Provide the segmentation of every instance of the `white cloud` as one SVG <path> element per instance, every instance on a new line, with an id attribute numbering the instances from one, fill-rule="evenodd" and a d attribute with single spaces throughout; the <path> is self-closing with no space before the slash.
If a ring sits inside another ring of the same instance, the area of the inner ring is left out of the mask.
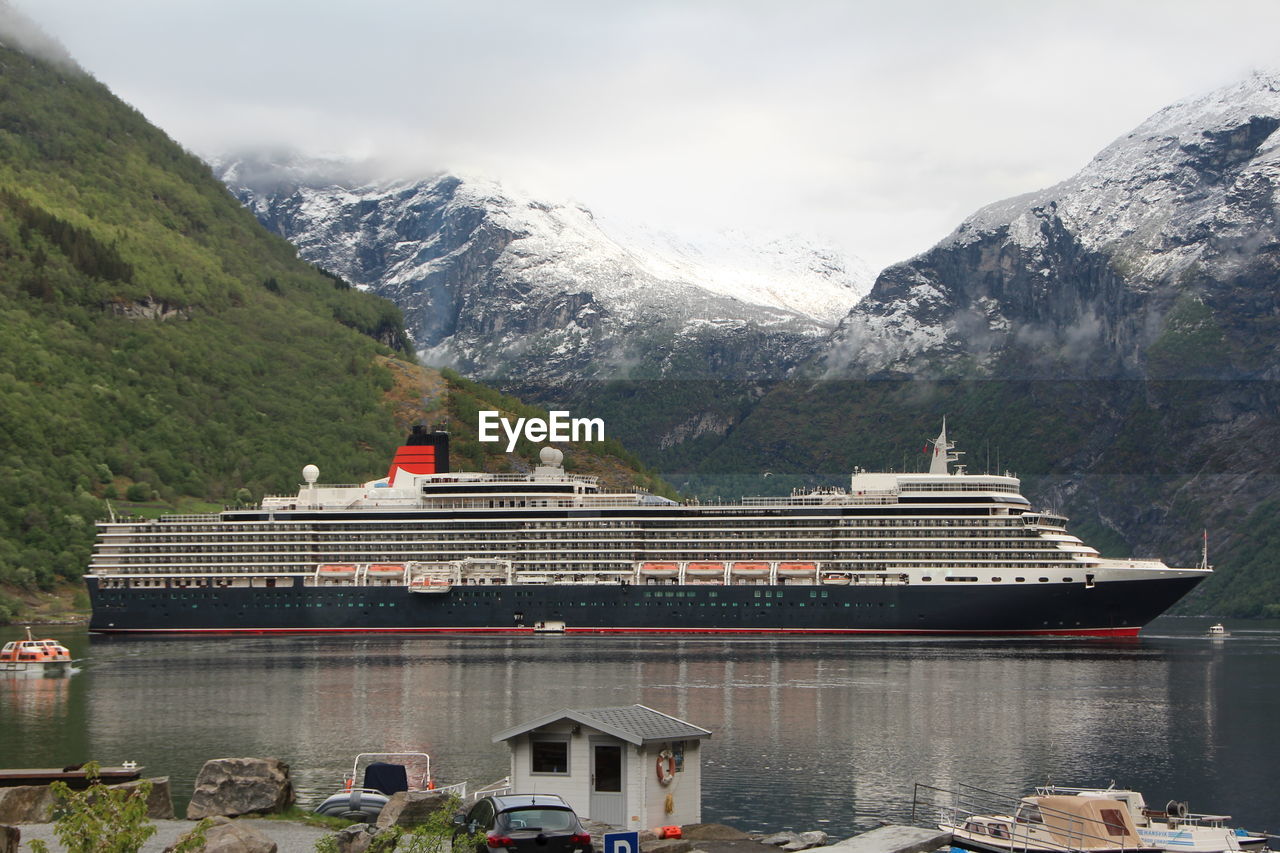
<path id="1" fill-rule="evenodd" d="M 980 205 L 1067 178 L 1104 145 L 1168 102 L 1219 86 L 1257 66 L 1272 65 L 1280 5 L 1252 0 L 1141 2 L 971 0 L 967 2 L 648 2 L 420 2 L 416 0 L 286 3 L 281 0 L 17 0 L 16 4 L 63 42 L 80 63 L 187 147 L 203 152 L 250 145 L 289 145 L 312 152 L 374 154 L 422 166 L 482 172 L 531 190 L 570 196 L 611 216 L 648 220 L 658 227 L 821 233 L 879 266 L 925 250 Z"/>

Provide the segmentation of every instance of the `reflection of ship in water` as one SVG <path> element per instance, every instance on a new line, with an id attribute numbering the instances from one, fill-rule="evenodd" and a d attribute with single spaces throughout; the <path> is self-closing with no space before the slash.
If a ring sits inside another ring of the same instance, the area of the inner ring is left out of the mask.
<path id="1" fill-rule="evenodd" d="M 64 676 L 51 676 L 23 673 L 0 673 L 0 704 L 16 715 L 38 718 L 51 718 L 65 715 L 70 689 L 70 680 Z"/>
<path id="2" fill-rule="evenodd" d="M 1078 779 L 1103 772 L 1137 778 L 1115 766 L 1116 757 L 1131 753 L 1135 729 L 1146 743 L 1172 737 L 1169 663 L 1127 645 L 1021 645 L 975 642 L 834 641 L 822 644 L 777 640 L 575 638 L 569 634 L 547 643 L 543 638 L 281 638 L 162 641 L 167 666 L 151 667 L 131 657 L 148 690 L 96 691 L 89 727 L 94 744 L 106 744 L 122 732 L 122 720 L 152 720 L 161 740 L 184 737 L 193 756 L 186 772 L 173 767 L 174 758 L 135 754 L 142 764 L 165 766 L 181 790 L 207 757 L 230 747 L 288 755 L 304 806 L 323 799 L 351 764 L 333 744 L 378 742 L 390 749 L 429 752 L 441 777 L 480 784 L 507 774 L 509 756 L 490 736 L 523 719 L 571 705 L 608 706 L 637 701 L 715 731 L 705 756 L 704 799 L 723 817 L 736 814 L 764 829 L 787 813 L 841 815 L 836 824 L 847 830 L 900 814 L 913 780 L 927 778 L 946 784 L 984 774 L 987 785 L 1043 783 L 1046 766 Z M 107 649 L 144 649 L 149 657 L 158 642 L 115 638 L 100 643 Z M 148 706 L 156 694 L 166 697 L 163 720 Z M 764 817 L 755 802 L 768 799 L 777 809 Z M 232 714 L 209 715 L 208 708 L 236 709 Z M 886 749 L 886 744 L 911 744 L 911 749 Z M 1187 791 L 1195 799 L 1221 799 Z"/>

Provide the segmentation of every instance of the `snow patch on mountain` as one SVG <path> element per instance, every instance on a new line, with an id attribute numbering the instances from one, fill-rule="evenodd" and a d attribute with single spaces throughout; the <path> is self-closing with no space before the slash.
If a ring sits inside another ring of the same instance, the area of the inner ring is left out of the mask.
<path id="1" fill-rule="evenodd" d="M 1012 344 L 1041 355 L 1047 370 L 1138 375 L 1144 368 L 1145 349 L 1161 334 L 1169 311 L 1189 282 L 1226 282 L 1276 239 L 1280 207 L 1280 73 L 1257 73 L 1238 83 L 1164 108 L 1101 151 L 1077 175 L 1051 187 L 991 204 L 974 213 L 931 251 L 882 271 L 870 295 L 851 311 L 833 335 L 827 364 L 830 371 L 918 373 L 981 369 Z"/>

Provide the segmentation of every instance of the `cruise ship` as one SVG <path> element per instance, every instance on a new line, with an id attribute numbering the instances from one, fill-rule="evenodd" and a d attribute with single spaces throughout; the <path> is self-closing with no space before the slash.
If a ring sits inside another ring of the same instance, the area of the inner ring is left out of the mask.
<path id="1" fill-rule="evenodd" d="M 1210 567 L 1172 568 L 1157 560 L 1106 559 L 1067 530 L 1064 516 L 1031 508 L 1015 475 L 967 474 L 944 426 L 931 446 L 929 473 L 877 473 L 855 470 L 845 488 L 828 488 L 724 503 L 675 502 L 646 493 L 602 490 L 595 478 L 565 472 L 561 450 L 542 447 L 539 465 L 527 474 L 494 474 L 450 471 L 447 433 L 416 428 L 381 479 L 354 485 L 321 485 L 316 465 L 307 465 L 297 494 L 266 497 L 257 508 L 101 522 L 87 582 L 92 604 L 91 631 L 111 633 L 497 632 L 1032 635 L 1104 637 L 1133 636 L 1211 573 Z"/>

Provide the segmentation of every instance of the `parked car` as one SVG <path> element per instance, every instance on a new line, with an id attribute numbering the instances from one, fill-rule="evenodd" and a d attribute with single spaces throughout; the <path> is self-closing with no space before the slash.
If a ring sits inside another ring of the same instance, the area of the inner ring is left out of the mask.
<path id="1" fill-rule="evenodd" d="M 575 812 L 561 797 L 551 794 L 514 794 L 483 797 L 466 811 L 454 816 L 455 839 L 465 833 L 483 833 L 485 839 L 476 844 L 476 853 L 593 853 L 591 836 L 583 827 Z"/>

